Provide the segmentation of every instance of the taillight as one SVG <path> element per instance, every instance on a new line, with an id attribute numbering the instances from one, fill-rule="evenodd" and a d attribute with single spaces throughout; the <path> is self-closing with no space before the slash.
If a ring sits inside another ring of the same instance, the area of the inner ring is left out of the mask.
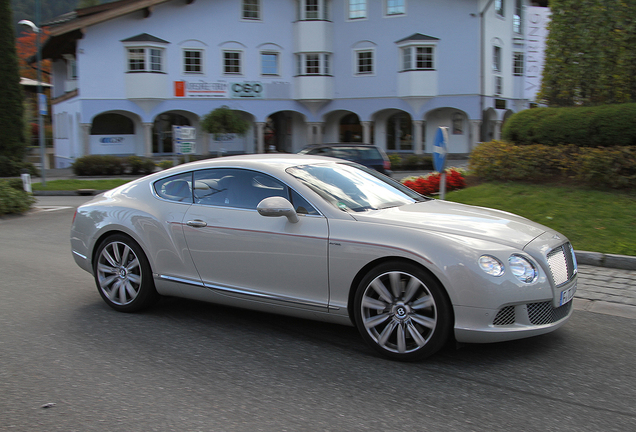
<path id="1" fill-rule="evenodd" d="M 391 168 L 391 164 L 389 160 L 385 160 L 383 163 L 383 166 L 385 170 L 390 170 Z"/>

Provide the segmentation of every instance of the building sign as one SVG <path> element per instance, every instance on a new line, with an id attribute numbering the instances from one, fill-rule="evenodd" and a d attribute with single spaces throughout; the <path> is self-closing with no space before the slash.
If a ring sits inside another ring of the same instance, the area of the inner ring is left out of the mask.
<path id="1" fill-rule="evenodd" d="M 525 59 L 524 98 L 535 102 L 538 91 L 540 91 L 544 61 L 545 42 L 548 35 L 548 25 L 551 13 L 549 8 L 545 7 L 527 7 L 525 11 L 526 45 Z"/>
<path id="2" fill-rule="evenodd" d="M 135 135 L 90 135 L 90 154 L 135 154 Z"/>
<path id="3" fill-rule="evenodd" d="M 230 90 L 231 98 L 237 98 L 242 99 L 247 98 L 256 99 L 260 99 L 264 98 L 264 85 L 260 82 L 237 82 L 233 83 L 230 83 Z"/>
<path id="4" fill-rule="evenodd" d="M 228 83 L 220 81 L 214 82 L 206 82 L 202 80 L 194 81 L 187 81 L 183 80 L 174 82 L 174 93 L 175 97 L 200 98 L 228 98 Z"/>
<path id="5" fill-rule="evenodd" d="M 188 126 L 176 126 L 172 125 L 173 135 L 173 143 L 176 154 L 194 154 L 196 151 L 196 128 Z"/>

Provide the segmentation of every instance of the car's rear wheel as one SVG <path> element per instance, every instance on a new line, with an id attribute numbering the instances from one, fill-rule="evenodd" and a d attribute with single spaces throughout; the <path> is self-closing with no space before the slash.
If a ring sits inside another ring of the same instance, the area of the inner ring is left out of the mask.
<path id="1" fill-rule="evenodd" d="M 357 328 L 366 342 L 383 355 L 396 360 L 409 361 L 420 360 L 433 354 L 441 348 L 448 338 L 452 323 L 452 309 L 449 301 L 439 282 L 429 274 L 417 266 L 409 263 L 388 262 L 378 266 L 368 273 L 361 281 L 356 292 L 354 302 L 354 316 Z"/>
<path id="2" fill-rule="evenodd" d="M 141 247 L 129 237 L 119 234 L 107 237 L 100 245 L 97 251 L 94 266 L 94 271 L 97 288 L 104 301 L 113 309 L 124 312 L 134 312 L 145 308 L 153 304 L 159 297 L 155 288 L 149 263 Z"/>

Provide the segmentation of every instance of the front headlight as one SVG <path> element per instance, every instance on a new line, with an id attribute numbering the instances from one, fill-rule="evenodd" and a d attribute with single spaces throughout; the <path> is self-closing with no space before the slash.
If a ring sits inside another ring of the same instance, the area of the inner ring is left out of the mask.
<path id="1" fill-rule="evenodd" d="M 535 267 L 532 262 L 525 258 L 521 256 L 517 255 L 512 255 L 509 259 L 510 270 L 515 277 L 519 280 L 524 283 L 531 283 L 535 281 L 538 277 L 538 273 Z"/>
<path id="2" fill-rule="evenodd" d="M 490 275 L 495 277 L 500 276 L 504 273 L 504 267 L 503 263 L 496 258 L 492 256 L 488 255 L 482 255 L 478 260 L 480 268 L 486 273 Z"/>

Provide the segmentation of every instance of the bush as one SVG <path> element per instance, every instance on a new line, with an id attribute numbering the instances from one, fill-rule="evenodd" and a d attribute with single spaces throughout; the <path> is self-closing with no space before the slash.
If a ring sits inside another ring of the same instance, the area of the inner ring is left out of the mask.
<path id="1" fill-rule="evenodd" d="M 35 200 L 32 195 L 27 193 L 22 190 L 22 182 L 19 180 L 19 188 L 17 187 L 18 183 L 14 180 L 8 181 L 2 180 L 4 181 L 0 181 L 0 215 L 9 214 L 20 214 L 28 211 Z"/>
<path id="2" fill-rule="evenodd" d="M 39 176 L 39 172 L 32 163 L 19 161 L 0 155 L 0 176 L 5 177 L 16 177 L 21 175 L 24 169 L 33 176 Z"/>
<path id="3" fill-rule="evenodd" d="M 144 175 L 151 174 L 155 170 L 156 166 L 153 160 L 136 156 L 129 156 L 126 160 L 126 164 L 128 165 L 130 174 L 135 175 Z"/>
<path id="4" fill-rule="evenodd" d="M 151 174 L 155 168 L 154 162 L 150 159 L 138 157 L 139 156 L 120 157 L 109 155 L 88 155 L 76 159 L 72 166 L 73 172 L 78 176 L 109 176 L 126 174 L 139 175 Z"/>
<path id="5" fill-rule="evenodd" d="M 391 165 L 392 170 L 433 170 L 433 160 L 431 156 L 425 155 L 407 154 L 403 155 L 395 154 L 388 155 Z"/>
<path id="6" fill-rule="evenodd" d="M 480 144 L 470 156 L 469 165 L 471 173 L 484 180 L 522 181 L 539 182 L 573 179 L 591 187 L 614 188 L 628 188 L 636 186 L 636 147 L 582 148 L 573 145 L 552 147 L 538 144 L 520 146 L 500 141 Z"/>
<path id="7" fill-rule="evenodd" d="M 162 169 L 167 169 L 173 167 L 173 161 L 169 160 L 162 160 L 164 161 L 160 161 L 157 165 Z"/>
<path id="8" fill-rule="evenodd" d="M 591 147 L 636 146 L 636 103 L 588 107 L 548 108 L 540 108 L 525 110 L 514 115 L 505 123 L 502 133 L 503 140 L 519 145 L 530 145 L 539 143 L 551 146 L 566 145 L 571 144 L 582 147 Z"/>

